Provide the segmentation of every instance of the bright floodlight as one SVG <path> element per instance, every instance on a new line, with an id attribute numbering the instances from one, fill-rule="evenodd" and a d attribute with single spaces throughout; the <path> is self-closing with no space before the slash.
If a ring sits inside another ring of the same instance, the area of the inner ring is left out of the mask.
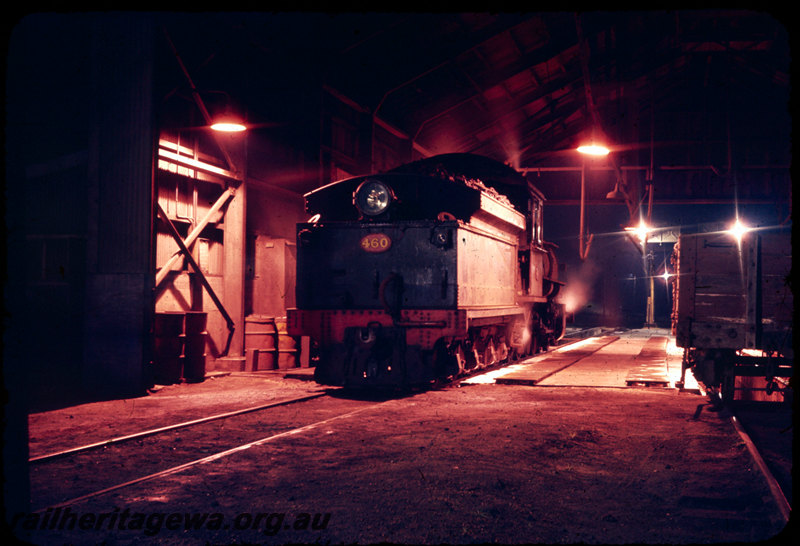
<path id="1" fill-rule="evenodd" d="M 234 122 L 219 122 L 211 125 L 211 129 L 216 131 L 223 132 L 241 132 L 246 130 L 246 128 L 243 124 Z"/>
<path id="2" fill-rule="evenodd" d="M 752 229 L 743 224 L 738 218 L 728 231 L 728 233 L 732 234 L 739 242 L 744 234 Z"/>
<path id="3" fill-rule="evenodd" d="M 647 234 L 654 230 L 648 226 L 643 222 L 641 222 L 638 227 L 626 227 L 625 229 L 626 231 L 634 233 L 641 241 L 645 241 Z"/>
<path id="4" fill-rule="evenodd" d="M 577 150 L 578 152 L 589 155 L 602 156 L 607 155 L 611 152 L 606 146 L 591 144 L 593 145 L 583 145 L 578 147 Z"/>

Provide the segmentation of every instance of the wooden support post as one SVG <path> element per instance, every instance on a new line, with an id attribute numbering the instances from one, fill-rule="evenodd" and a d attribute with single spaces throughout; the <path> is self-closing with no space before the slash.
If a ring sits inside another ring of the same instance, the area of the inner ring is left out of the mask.
<path id="1" fill-rule="evenodd" d="M 246 213 L 246 199 L 245 184 L 243 183 L 237 189 L 227 208 L 225 220 L 223 255 L 223 277 L 224 281 L 223 293 L 227 308 L 236 324 L 244 325 L 245 319 L 244 296 L 245 277 Z M 234 336 L 230 345 L 228 357 L 244 359 L 244 328 L 239 328 Z"/>

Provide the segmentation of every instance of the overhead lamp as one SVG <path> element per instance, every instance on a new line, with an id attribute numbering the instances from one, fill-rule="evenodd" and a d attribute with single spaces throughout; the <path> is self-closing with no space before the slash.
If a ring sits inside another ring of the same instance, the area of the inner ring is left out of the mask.
<path id="1" fill-rule="evenodd" d="M 210 126 L 213 131 L 232 133 L 245 131 L 247 127 L 236 118 L 231 116 L 224 116 Z"/>
<path id="2" fill-rule="evenodd" d="M 613 190 L 606 195 L 606 199 L 613 200 L 621 200 L 626 198 L 626 194 L 620 190 L 619 182 L 617 182 Z"/>
<path id="3" fill-rule="evenodd" d="M 239 109 L 235 107 L 232 100 L 228 94 L 222 91 L 216 92 L 225 96 L 225 100 L 221 108 L 217 108 L 212 117 L 211 129 L 220 132 L 232 133 L 245 131 L 247 127 L 244 123 Z"/>
<path id="4" fill-rule="evenodd" d="M 593 144 L 587 145 L 582 145 L 577 148 L 578 152 L 583 154 L 597 156 L 604 156 L 609 154 L 610 150 L 606 147 L 601 145 Z"/>

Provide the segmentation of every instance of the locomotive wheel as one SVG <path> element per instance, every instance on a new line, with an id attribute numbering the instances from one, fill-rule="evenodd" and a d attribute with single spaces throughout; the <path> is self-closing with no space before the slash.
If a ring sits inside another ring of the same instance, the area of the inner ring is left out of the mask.
<path id="1" fill-rule="evenodd" d="M 537 332 L 533 331 L 531 335 L 530 346 L 530 355 L 534 356 L 540 352 L 539 336 Z"/>
<path id="2" fill-rule="evenodd" d="M 486 368 L 491 366 L 497 362 L 497 359 L 495 345 L 493 338 L 489 338 L 486 342 L 482 352 L 481 351 L 482 357 L 481 368 Z"/>
<path id="3" fill-rule="evenodd" d="M 457 375 L 463 375 L 467 368 L 467 358 L 462 342 L 459 341 L 453 351 L 453 357 L 455 358 L 458 370 Z"/>
<path id="4" fill-rule="evenodd" d="M 454 353 L 445 344 L 443 340 L 438 340 L 435 345 L 433 352 L 433 367 L 436 377 L 445 380 L 459 375 L 459 368 L 457 359 Z"/>
<path id="5" fill-rule="evenodd" d="M 491 339 L 487 344 L 486 350 L 484 352 L 484 367 L 489 367 L 496 363 L 496 354 L 494 342 Z"/>
<path id="6" fill-rule="evenodd" d="M 484 368 L 483 362 L 483 358 L 482 351 L 478 349 L 478 347 L 473 343 L 472 352 L 472 356 L 476 366 L 472 369 L 477 370 Z"/>
<path id="7" fill-rule="evenodd" d="M 531 341 L 529 331 L 530 330 L 524 327 L 524 322 L 521 318 L 508 326 L 505 337 L 506 359 L 512 362 L 516 362 L 527 358 L 531 353 Z"/>
<path id="8" fill-rule="evenodd" d="M 478 370 L 484 368 L 484 361 L 485 339 L 473 339 L 468 347 L 469 347 L 469 354 L 474 366 L 471 370 Z"/>
<path id="9" fill-rule="evenodd" d="M 496 362 L 506 362 L 509 357 L 509 348 L 504 338 L 500 338 L 502 339 L 496 344 L 495 349 L 495 354 Z"/>
<path id="10" fill-rule="evenodd" d="M 463 357 L 463 361 L 464 371 L 467 372 L 477 369 L 478 363 L 476 356 L 474 345 L 467 341 L 460 341 L 458 344 L 458 349 Z"/>

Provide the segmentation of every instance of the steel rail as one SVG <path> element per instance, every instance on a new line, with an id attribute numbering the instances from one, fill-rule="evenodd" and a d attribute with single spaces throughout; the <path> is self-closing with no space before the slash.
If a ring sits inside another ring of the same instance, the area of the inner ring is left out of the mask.
<path id="1" fill-rule="evenodd" d="M 780 485 L 761 456 L 755 444 L 739 420 L 734 414 L 731 421 L 736 431 L 745 444 L 754 462 L 765 479 L 772 495 L 785 522 L 789 522 L 791 511 L 791 507 Z"/>
<path id="2" fill-rule="evenodd" d="M 54 505 L 38 509 L 33 513 L 41 513 L 46 511 L 73 505 L 79 502 L 130 486 L 180 472 L 189 468 L 202 464 L 210 463 L 236 453 L 255 447 L 260 446 L 279 439 L 308 431 L 340 419 L 346 418 L 375 407 L 375 405 L 369 405 L 346 413 L 266 437 L 214 454 L 166 469 L 97 491 L 67 500 Z"/>
<path id="3" fill-rule="evenodd" d="M 28 463 L 37 463 L 51 460 L 99 448 L 113 445 L 128 441 L 200 424 L 226 418 L 305 401 L 324 396 L 328 393 L 317 393 L 308 396 L 261 405 L 205 417 L 193 420 L 139 432 L 61 451 L 30 458 Z"/>

